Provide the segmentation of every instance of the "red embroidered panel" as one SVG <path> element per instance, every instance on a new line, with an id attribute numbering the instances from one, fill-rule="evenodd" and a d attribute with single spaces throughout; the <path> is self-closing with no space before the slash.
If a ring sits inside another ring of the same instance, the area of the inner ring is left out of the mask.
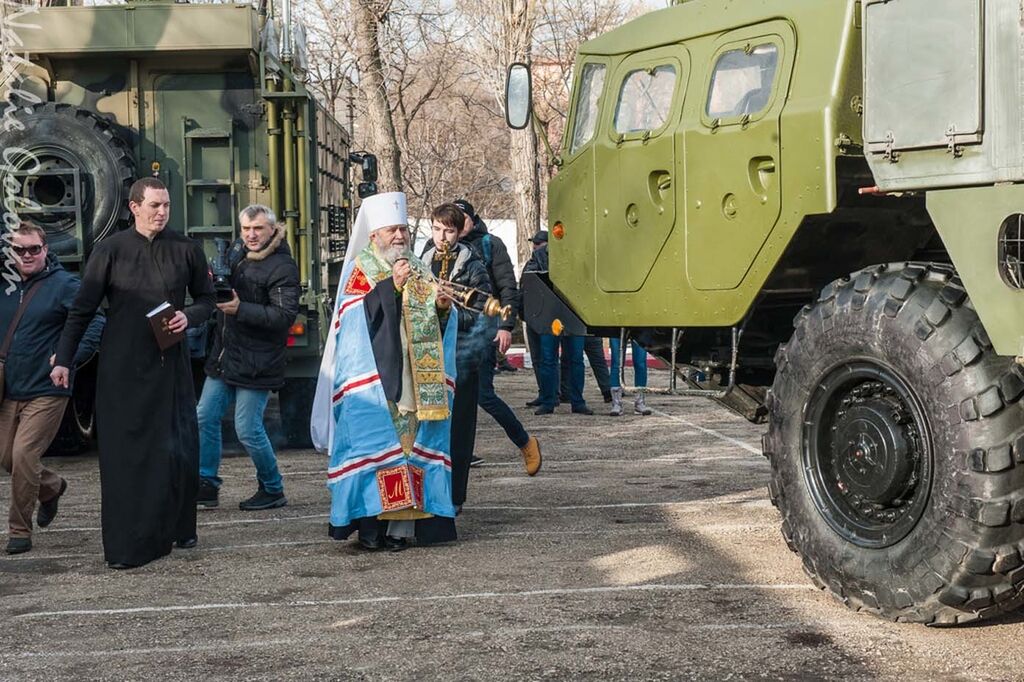
<path id="1" fill-rule="evenodd" d="M 424 509 L 423 483 L 424 475 L 423 469 L 410 465 L 411 478 L 412 482 L 412 490 L 415 508 Z"/>
<path id="2" fill-rule="evenodd" d="M 364 272 L 356 265 L 346 284 L 344 291 L 345 295 L 365 294 L 370 292 L 372 288 Z"/>
<path id="3" fill-rule="evenodd" d="M 406 464 L 393 467 L 379 470 L 377 474 L 378 488 L 384 512 L 407 508 L 415 504 L 409 480 L 409 473 Z"/>

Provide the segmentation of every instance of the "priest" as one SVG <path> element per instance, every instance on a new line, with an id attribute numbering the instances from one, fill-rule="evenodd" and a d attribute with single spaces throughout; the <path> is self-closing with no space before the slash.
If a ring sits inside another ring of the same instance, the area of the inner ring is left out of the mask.
<path id="1" fill-rule="evenodd" d="M 209 320 L 216 302 L 202 245 L 166 227 L 171 207 L 167 189 L 157 178 L 149 177 L 136 181 L 129 191 L 129 207 L 134 217 L 134 227 L 104 239 L 95 246 L 86 265 L 78 293 L 57 346 L 56 361 L 51 377 L 55 385 L 65 385 L 75 349 L 102 300 L 108 301 L 107 323 L 100 345 L 96 406 L 99 454 L 103 548 L 108 567 L 116 569 L 139 567 L 170 552 L 174 544 L 185 549 L 196 546 L 196 499 L 198 488 L 198 435 L 195 398 L 188 349 L 182 340 L 162 351 L 146 314 L 166 302 L 176 311 L 167 326 L 176 333 Z M 186 305 L 186 293 L 192 297 L 192 305 Z"/>
<path id="2" fill-rule="evenodd" d="M 359 211 L 344 264 L 312 413 L 311 433 L 315 446 L 329 453 L 328 486 L 331 493 L 330 536 L 341 541 L 357 531 L 359 545 L 365 549 L 403 550 L 414 540 L 419 546 L 456 540 L 451 488 L 450 419 L 454 392 L 457 315 L 451 311 L 451 301 L 435 290 L 429 268 L 412 255 L 404 193 L 387 193 L 365 198 Z"/>

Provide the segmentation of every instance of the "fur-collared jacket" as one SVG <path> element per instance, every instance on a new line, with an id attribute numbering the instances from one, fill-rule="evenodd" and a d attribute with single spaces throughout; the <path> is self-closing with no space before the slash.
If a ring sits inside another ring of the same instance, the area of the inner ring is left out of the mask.
<path id="1" fill-rule="evenodd" d="M 217 311 L 212 349 L 205 367 L 207 375 L 218 378 L 233 386 L 261 390 L 279 389 L 284 385 L 285 353 L 289 332 L 298 312 L 300 293 L 298 268 L 284 239 L 284 230 L 279 226 L 265 247 L 256 251 L 249 251 L 240 239 L 235 241 L 229 253 L 231 268 L 231 283 L 240 301 L 237 314 L 230 315 Z"/>

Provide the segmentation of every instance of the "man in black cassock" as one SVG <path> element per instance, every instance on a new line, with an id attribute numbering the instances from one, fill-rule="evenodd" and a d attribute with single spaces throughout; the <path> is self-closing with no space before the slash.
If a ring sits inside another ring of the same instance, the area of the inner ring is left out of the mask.
<path id="1" fill-rule="evenodd" d="M 104 554 L 109 568 L 135 568 L 168 554 L 174 544 L 185 549 L 196 545 L 196 499 L 198 488 L 198 436 L 195 398 L 188 349 L 181 341 L 161 352 L 146 314 L 167 301 L 176 312 L 168 327 L 175 332 L 206 322 L 215 308 L 215 298 L 204 251 L 199 243 L 173 231 L 164 230 L 170 213 L 169 194 L 157 178 L 142 178 L 130 189 L 129 206 L 135 217 L 135 227 L 112 236 L 95 245 L 84 272 L 82 284 L 57 347 L 56 363 L 51 376 L 56 385 L 65 385 L 74 351 L 103 298 L 108 301 L 107 324 L 101 340 L 96 405 L 102 502 L 102 527 Z M 185 307 L 186 289 L 194 304 Z"/>

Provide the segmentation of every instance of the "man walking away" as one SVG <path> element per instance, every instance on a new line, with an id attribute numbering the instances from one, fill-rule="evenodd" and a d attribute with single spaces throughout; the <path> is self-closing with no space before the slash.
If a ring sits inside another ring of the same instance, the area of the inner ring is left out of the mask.
<path id="1" fill-rule="evenodd" d="M 217 508 L 221 479 L 218 475 L 222 452 L 221 419 L 232 399 L 235 404 L 234 424 L 237 436 L 256 467 L 258 490 L 253 496 L 239 503 L 242 511 L 264 510 L 284 506 L 287 502 L 274 451 L 264 427 L 263 416 L 271 392 L 284 386 L 285 352 L 288 334 L 297 314 L 300 291 L 298 270 L 272 209 L 262 205 L 251 205 L 240 212 L 241 237 L 233 245 L 229 253 L 231 272 L 232 300 L 218 304 L 213 346 L 205 368 L 207 376 L 197 410 L 200 441 L 200 486 L 197 503 L 200 508 Z"/>
<path id="2" fill-rule="evenodd" d="M 20 277 L 13 292 L 0 291 L 0 422 L 0 463 L 11 476 L 12 493 L 9 514 L 7 554 L 21 554 L 32 549 L 32 516 L 38 499 L 40 503 L 37 519 L 39 527 L 47 527 L 57 515 L 59 500 L 67 488 L 67 482 L 41 463 L 41 458 L 59 428 L 72 387 L 55 387 L 49 378 L 50 360 L 70 308 L 80 285 L 79 279 L 63 269 L 56 257 L 48 253 L 45 230 L 24 221 L 11 235 L 10 252 Z M 96 316 L 75 355 L 75 367 L 88 359 L 96 351 L 104 318 Z"/>
<path id="3" fill-rule="evenodd" d="M 513 411 L 496 393 L 493 385 L 497 351 L 506 352 L 511 344 L 511 332 L 515 324 L 515 316 L 511 315 L 509 319 L 500 321 L 493 342 L 485 347 L 480 369 L 479 405 L 501 425 L 508 437 L 522 453 L 527 474 L 535 476 L 541 465 L 541 452 L 537 438 L 529 435 Z M 454 202 L 464 213 L 465 219 L 460 241 L 470 247 L 484 263 L 490 279 L 492 292 L 505 305 L 510 306 L 513 311 L 518 310 L 520 297 L 513 266 L 504 243 L 497 237 L 488 233 L 486 225 L 476 214 L 472 205 L 463 198 Z"/>

